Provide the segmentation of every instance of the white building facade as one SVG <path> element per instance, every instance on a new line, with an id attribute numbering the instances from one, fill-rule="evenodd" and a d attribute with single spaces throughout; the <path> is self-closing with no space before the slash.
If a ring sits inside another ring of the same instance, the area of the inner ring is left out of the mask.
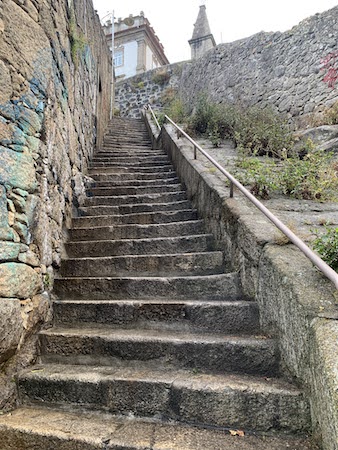
<path id="1" fill-rule="evenodd" d="M 163 47 L 155 33 L 149 22 L 144 16 L 142 11 L 138 16 L 130 16 L 123 20 L 119 19 L 114 25 L 114 63 L 116 80 L 118 81 L 170 63 L 165 55 Z M 112 30 L 111 21 L 104 25 L 104 29 L 107 39 L 108 44 L 111 49 L 112 37 Z"/>

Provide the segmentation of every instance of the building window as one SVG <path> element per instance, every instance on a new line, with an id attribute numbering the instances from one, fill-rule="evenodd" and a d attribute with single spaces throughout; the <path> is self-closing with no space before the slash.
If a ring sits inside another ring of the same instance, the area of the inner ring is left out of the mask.
<path id="1" fill-rule="evenodd" d="M 157 59 L 153 54 L 152 57 L 152 68 L 156 68 L 159 67 L 159 64 Z"/>
<path id="2" fill-rule="evenodd" d="M 124 53 L 123 49 L 117 49 L 119 50 L 115 50 L 114 59 L 114 66 L 116 67 L 120 67 L 124 65 Z"/>

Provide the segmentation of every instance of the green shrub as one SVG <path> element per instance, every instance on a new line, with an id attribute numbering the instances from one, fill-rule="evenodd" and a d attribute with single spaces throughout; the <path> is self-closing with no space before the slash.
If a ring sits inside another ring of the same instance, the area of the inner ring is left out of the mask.
<path id="1" fill-rule="evenodd" d="M 290 157 L 285 159 L 278 174 L 280 188 L 284 194 L 301 199 L 326 201 L 329 200 L 335 200 L 337 195 L 338 181 L 337 172 L 335 167 L 332 163 L 333 153 L 326 153 L 316 149 L 306 154 L 302 160 L 297 156 Z"/>
<path id="2" fill-rule="evenodd" d="M 268 154 L 272 156 L 280 157 L 285 150 L 291 147 L 292 141 L 292 134 L 286 120 L 269 108 L 262 109 L 255 107 L 243 108 L 235 105 L 223 104 L 216 104 L 209 101 L 205 93 L 198 98 L 193 114 L 189 123 L 189 129 L 200 134 L 207 134 L 215 146 L 219 145 L 222 139 L 226 137 L 234 139 L 237 145 L 245 149 L 254 154 L 261 155 Z"/>
<path id="3" fill-rule="evenodd" d="M 242 151 L 241 157 L 237 159 L 236 166 L 245 170 L 245 177 L 241 177 L 245 184 L 251 185 L 250 191 L 258 197 L 265 199 L 270 198 L 270 194 L 278 189 L 276 170 L 276 163 L 270 160 L 262 161 L 254 157 L 246 157 Z"/>
<path id="4" fill-rule="evenodd" d="M 318 230 L 314 230 L 317 235 L 316 239 L 312 242 L 313 249 L 318 252 L 323 260 L 331 267 L 338 272 L 338 228 L 331 228 L 325 225 L 326 233 L 321 235 L 319 234 Z"/>
<path id="5" fill-rule="evenodd" d="M 286 157 L 278 162 L 266 157 L 264 160 L 253 157 L 249 157 L 241 150 L 235 165 L 242 170 L 240 177 L 244 183 L 251 186 L 251 192 L 262 198 L 268 198 L 274 192 L 278 192 L 294 198 L 319 201 L 337 200 L 338 180 L 338 173 L 337 166 L 333 162 L 333 154 L 326 153 L 315 149 L 310 152 L 302 159 L 298 156 Z"/>
<path id="6" fill-rule="evenodd" d="M 292 135 L 288 125 L 284 118 L 279 115 L 269 108 L 262 109 L 254 107 L 244 109 L 240 108 L 237 114 L 235 126 L 235 133 L 234 137 L 237 144 L 248 150 L 253 154 L 262 155 L 267 154 L 271 156 L 280 157 L 285 150 L 291 147 L 292 141 Z"/>

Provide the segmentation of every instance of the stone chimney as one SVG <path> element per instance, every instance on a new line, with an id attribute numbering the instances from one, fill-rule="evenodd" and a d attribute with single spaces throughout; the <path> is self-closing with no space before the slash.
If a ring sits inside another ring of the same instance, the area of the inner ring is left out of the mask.
<path id="1" fill-rule="evenodd" d="M 192 39 L 188 40 L 191 48 L 191 59 L 195 59 L 200 57 L 206 52 L 216 46 L 214 38 L 211 32 L 206 12 L 206 7 L 203 3 L 200 7 L 198 16 L 194 28 Z"/>

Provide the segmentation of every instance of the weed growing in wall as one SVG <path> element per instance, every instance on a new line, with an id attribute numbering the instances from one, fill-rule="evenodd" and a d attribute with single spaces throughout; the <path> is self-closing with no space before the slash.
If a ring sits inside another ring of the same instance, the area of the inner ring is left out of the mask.
<path id="1" fill-rule="evenodd" d="M 312 244 L 314 250 L 318 252 L 323 260 L 331 267 L 338 272 L 338 228 L 332 228 L 328 226 L 325 226 L 325 234 L 320 234 L 319 230 L 315 230 L 316 238 Z"/>
<path id="2" fill-rule="evenodd" d="M 161 86 L 165 85 L 169 80 L 171 76 L 169 72 L 165 69 L 160 69 L 155 72 L 152 77 L 152 81 L 156 84 L 160 85 Z"/>
<path id="3" fill-rule="evenodd" d="M 79 56 L 84 53 L 85 48 L 87 44 L 85 37 L 82 32 L 78 32 L 77 27 L 77 25 L 74 17 L 72 17 L 69 24 L 69 36 L 71 47 L 71 53 L 73 62 L 75 66 L 77 66 L 79 61 Z"/>

